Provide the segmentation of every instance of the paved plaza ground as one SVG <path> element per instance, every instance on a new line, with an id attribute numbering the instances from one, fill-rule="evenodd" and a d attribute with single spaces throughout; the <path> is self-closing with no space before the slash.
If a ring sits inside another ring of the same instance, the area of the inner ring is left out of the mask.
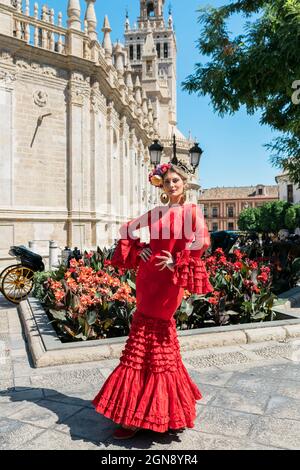
<path id="1" fill-rule="evenodd" d="M 193 351 L 183 353 L 184 364 L 203 394 L 203 399 L 197 403 L 197 418 L 194 428 L 180 433 L 159 434 L 148 431 L 141 431 L 130 441 L 115 441 L 110 437 L 116 425 L 95 412 L 91 404 L 91 400 L 119 360 L 107 360 L 99 362 L 36 369 L 32 366 L 16 308 L 0 297 L 0 449 L 26 449 L 30 450 L 47 449 L 107 449 L 181 450 L 242 449 L 300 449 L 300 339 L 286 342 L 271 342 Z"/>

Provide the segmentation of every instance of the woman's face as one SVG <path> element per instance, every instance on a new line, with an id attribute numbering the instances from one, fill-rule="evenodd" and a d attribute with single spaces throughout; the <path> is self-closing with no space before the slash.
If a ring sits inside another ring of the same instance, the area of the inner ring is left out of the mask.
<path id="1" fill-rule="evenodd" d="M 184 184 L 183 180 L 180 175 L 179 176 L 176 172 L 170 171 L 168 171 L 164 177 L 164 190 L 169 196 L 171 201 L 175 201 L 182 196 L 184 188 Z"/>

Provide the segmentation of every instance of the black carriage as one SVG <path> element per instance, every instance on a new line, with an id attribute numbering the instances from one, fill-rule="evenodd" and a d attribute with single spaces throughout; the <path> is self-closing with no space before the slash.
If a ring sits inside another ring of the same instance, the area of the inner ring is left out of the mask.
<path id="1" fill-rule="evenodd" d="M 20 245 L 22 246 L 10 246 L 9 254 L 21 262 L 20 263 L 11 265 L 5 268 L 0 274 L 0 290 L 8 301 L 18 304 L 26 298 L 32 290 L 34 273 L 44 271 L 45 266 L 40 255 L 31 251 L 26 246 Z"/>

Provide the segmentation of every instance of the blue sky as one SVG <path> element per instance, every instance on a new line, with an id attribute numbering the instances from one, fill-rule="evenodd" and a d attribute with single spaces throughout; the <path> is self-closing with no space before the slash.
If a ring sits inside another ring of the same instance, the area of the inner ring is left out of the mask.
<path id="1" fill-rule="evenodd" d="M 270 142 L 276 135 L 270 128 L 259 124 L 259 114 L 248 117 L 244 109 L 232 116 L 220 117 L 214 113 L 208 97 L 199 97 L 195 95 L 189 95 L 181 90 L 181 83 L 193 71 L 195 63 L 207 60 L 205 57 L 201 57 L 195 45 L 200 32 L 200 28 L 197 22 L 198 15 L 196 11 L 199 7 L 207 5 L 218 6 L 227 2 L 219 0 L 204 1 L 200 0 L 171 0 L 177 39 L 178 55 L 177 69 L 178 79 L 178 127 L 187 136 L 190 130 L 192 135 L 196 137 L 204 151 L 201 162 L 200 171 L 200 183 L 203 188 L 219 186 L 243 186 L 260 184 L 276 184 L 274 177 L 281 171 L 277 168 L 273 167 L 269 161 L 269 152 L 263 145 Z M 112 30 L 112 41 L 123 40 L 125 12 L 127 7 L 132 26 L 139 13 L 139 0 L 96 0 L 96 12 L 98 20 L 97 30 L 102 41 L 102 34 L 101 29 L 104 15 L 108 14 Z M 47 4 L 51 8 L 55 8 L 55 14 L 60 8 L 66 20 L 67 1 L 48 0 Z M 242 33 L 242 18 L 236 17 L 231 20 L 231 29 L 233 33 Z M 166 0 L 165 14 L 167 14 L 169 2 Z M 81 0 L 81 7 L 85 11 L 85 2 Z"/>

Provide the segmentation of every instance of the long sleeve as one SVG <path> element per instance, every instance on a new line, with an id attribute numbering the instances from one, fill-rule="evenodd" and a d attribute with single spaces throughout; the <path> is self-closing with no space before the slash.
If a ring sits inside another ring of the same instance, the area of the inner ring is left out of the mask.
<path id="1" fill-rule="evenodd" d="M 127 269 L 137 269 L 139 265 L 141 259 L 139 255 L 144 248 L 148 245 L 140 241 L 140 238 L 133 235 L 133 232 L 138 229 L 144 227 L 148 225 L 149 217 L 149 212 L 137 218 L 127 222 L 122 225 L 119 231 L 121 236 L 117 244 L 116 248 L 114 252 L 111 260 L 111 264 L 116 267 Z"/>
<path id="2" fill-rule="evenodd" d="M 204 262 L 201 257 L 210 245 L 210 236 L 203 215 L 201 208 L 197 205 L 193 205 L 192 208 L 193 212 L 192 216 L 193 224 L 193 231 L 195 240 L 185 249 L 176 253 L 175 254 L 175 263 L 173 275 L 173 280 L 175 284 L 185 288 L 191 293 L 200 294 L 205 294 L 213 291 L 213 288 L 209 281 L 209 277 Z"/>

